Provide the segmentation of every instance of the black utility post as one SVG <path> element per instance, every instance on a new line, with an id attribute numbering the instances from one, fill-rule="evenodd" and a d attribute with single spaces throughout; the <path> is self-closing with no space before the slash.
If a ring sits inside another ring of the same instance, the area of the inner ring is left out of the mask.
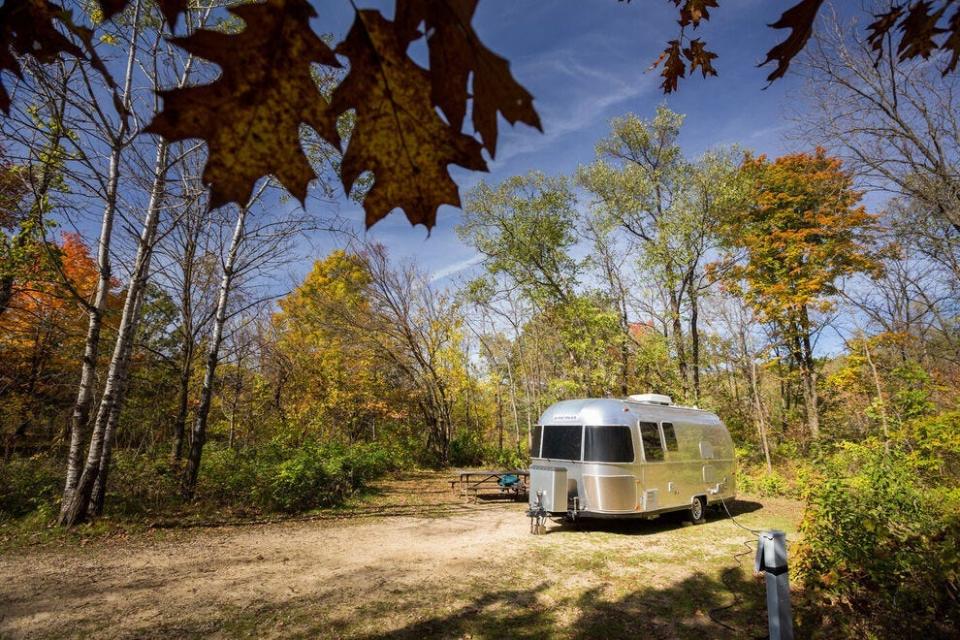
<path id="1" fill-rule="evenodd" d="M 793 640 L 794 636 L 789 586 L 786 544 L 786 534 L 782 531 L 772 530 L 760 532 L 755 563 L 755 573 L 765 572 L 766 579 L 766 597 L 768 614 L 769 640 Z"/>

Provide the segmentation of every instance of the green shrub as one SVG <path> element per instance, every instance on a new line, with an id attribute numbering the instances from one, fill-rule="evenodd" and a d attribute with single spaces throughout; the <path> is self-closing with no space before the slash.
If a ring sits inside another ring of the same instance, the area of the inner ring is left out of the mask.
<path id="1" fill-rule="evenodd" d="M 408 456 L 404 453 L 403 448 L 397 445 L 376 442 L 355 444 L 345 450 L 346 457 L 358 478 L 363 482 L 377 478 L 389 472 L 399 470 L 411 466 Z"/>
<path id="2" fill-rule="evenodd" d="M 758 463 L 762 461 L 762 456 L 759 447 L 749 442 L 746 442 L 739 445 L 735 446 L 735 456 L 740 464 Z"/>
<path id="3" fill-rule="evenodd" d="M 354 484 L 350 467 L 343 457 L 327 455 L 331 453 L 318 447 L 308 446 L 299 449 L 288 459 L 277 465 L 268 481 L 269 491 L 267 495 L 268 506 L 276 510 L 288 512 L 299 512 L 322 506 L 329 506 L 339 504 L 353 492 Z"/>
<path id="4" fill-rule="evenodd" d="M 212 443 L 205 446 L 196 495 L 200 507 L 210 507 L 297 512 L 341 504 L 367 483 L 409 463 L 401 445 L 375 442 L 347 446 L 314 442 L 299 443 L 277 440 L 255 447 L 236 449 Z M 169 464 L 169 450 L 159 448 L 148 452 L 115 451 L 109 482 L 106 509 L 109 514 L 136 516 L 182 508 L 179 487 L 181 470 Z M 28 458 L 15 458 L 0 467 L 0 518 L 19 518 L 33 514 L 54 512 L 62 489 L 64 461 L 48 455 L 39 455 Z"/>
<path id="5" fill-rule="evenodd" d="M 300 443 L 273 441 L 262 446 L 238 451 L 227 448 L 210 447 L 205 451 L 198 490 L 199 497 L 224 505 L 257 507 L 262 509 L 292 513 L 341 504 L 368 482 L 400 467 L 405 462 L 398 446 L 379 443 L 366 443 L 346 446 L 313 442 Z"/>
<path id="6" fill-rule="evenodd" d="M 497 449 L 491 447 L 489 456 L 489 460 L 495 464 L 498 468 L 505 469 L 522 469 L 530 465 L 530 460 L 528 456 L 519 452 L 513 448 Z"/>
<path id="7" fill-rule="evenodd" d="M 245 505 L 258 508 L 263 502 L 264 487 L 272 469 L 281 460 L 272 444 L 262 448 L 251 447 L 239 450 L 227 447 L 218 447 L 209 445 L 205 448 L 198 481 L 197 495 L 200 500 L 209 501 L 219 505 Z"/>
<path id="8" fill-rule="evenodd" d="M 749 494 L 754 494 L 766 497 L 777 496 L 777 497 L 791 495 L 793 491 L 787 479 L 776 469 L 768 473 L 764 467 L 754 467 L 747 469 L 741 469 L 737 477 L 738 491 Z"/>
<path id="9" fill-rule="evenodd" d="M 758 487 L 759 493 L 763 496 L 783 496 L 788 494 L 788 481 L 778 471 L 774 470 L 768 474 L 764 474 L 760 479 L 758 483 Z"/>
<path id="10" fill-rule="evenodd" d="M 898 438 L 907 446 L 911 460 L 919 471 L 932 483 L 950 482 L 951 478 L 955 483 L 960 477 L 960 412 L 955 411 L 933 416 L 918 418 L 904 425 L 897 434 Z"/>
<path id="11" fill-rule="evenodd" d="M 933 381 L 930 375 L 920 363 L 911 361 L 896 367 L 890 374 L 894 388 L 890 403 L 893 414 L 901 421 L 909 421 L 932 415 L 936 408 L 931 398 L 934 387 Z"/>
<path id="12" fill-rule="evenodd" d="M 160 449 L 142 453 L 126 450 L 113 451 L 113 463 L 108 481 L 108 493 L 106 507 L 112 512 L 130 515 L 141 515 L 162 510 L 179 501 L 178 478 L 169 461 L 169 452 Z"/>
<path id="13" fill-rule="evenodd" d="M 474 431 L 465 431 L 459 433 L 452 439 L 450 449 L 450 465 L 458 467 L 495 466 L 501 469 L 513 469 L 524 468 L 529 465 L 529 456 L 516 450 L 512 445 L 499 448 L 493 445 L 485 445 L 480 435 Z"/>
<path id="14" fill-rule="evenodd" d="M 30 514 L 39 508 L 48 506 L 58 498 L 63 487 L 63 468 L 53 457 L 45 455 L 35 455 L 28 458 L 14 458 L 0 466 L 0 517 L 14 518 Z"/>
<path id="15" fill-rule="evenodd" d="M 956 489 L 926 487 L 906 451 L 874 442 L 862 444 L 845 443 L 820 464 L 820 481 L 810 488 L 808 505 L 802 523 L 796 565 L 801 582 L 820 600 L 845 610 L 849 615 L 837 617 L 841 623 L 860 626 L 848 632 L 889 637 L 899 635 L 904 613 L 909 611 L 911 631 L 933 637 L 955 637 L 960 630 L 960 493 Z"/>
<path id="16" fill-rule="evenodd" d="M 800 458 L 803 456 L 799 443 L 791 440 L 785 440 L 777 444 L 774 449 L 773 454 L 776 458 L 786 460 L 795 460 Z"/>
<path id="17" fill-rule="evenodd" d="M 468 467 L 479 466 L 483 464 L 487 461 L 487 452 L 484 446 L 481 435 L 474 431 L 460 431 L 451 439 L 450 446 L 449 459 L 451 465 L 461 467 Z"/>

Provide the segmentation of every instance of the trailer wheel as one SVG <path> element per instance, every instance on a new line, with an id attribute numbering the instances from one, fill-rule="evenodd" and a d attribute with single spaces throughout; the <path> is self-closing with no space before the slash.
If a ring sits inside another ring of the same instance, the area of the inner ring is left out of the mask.
<path id="1" fill-rule="evenodd" d="M 706 520 L 705 514 L 706 508 L 705 499 L 699 496 L 698 497 L 694 497 L 691 503 L 689 514 L 690 519 L 693 524 L 703 524 Z"/>

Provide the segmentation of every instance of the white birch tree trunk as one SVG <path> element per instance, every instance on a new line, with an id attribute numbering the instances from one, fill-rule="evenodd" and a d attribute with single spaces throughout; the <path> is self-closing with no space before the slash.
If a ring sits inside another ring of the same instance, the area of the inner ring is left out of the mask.
<path id="1" fill-rule="evenodd" d="M 67 505 L 71 502 L 80 476 L 81 456 L 85 430 L 89 421 L 99 348 L 99 341 L 103 316 L 111 284 L 112 274 L 110 255 L 113 226 L 116 212 L 121 156 L 129 129 L 129 118 L 127 114 L 120 114 L 120 122 L 111 142 L 110 157 L 107 177 L 106 200 L 98 242 L 98 280 L 93 304 L 88 307 L 88 325 L 81 368 L 80 382 L 69 425 L 70 443 L 68 453 L 65 483 L 61 504 L 60 519 L 64 518 Z M 134 6 L 131 43 L 126 63 L 122 99 L 122 106 L 129 111 L 131 104 L 131 89 L 139 30 L 141 4 L 138 0 Z"/>
<path id="2" fill-rule="evenodd" d="M 92 516 L 98 516 L 102 515 L 105 499 L 107 482 L 112 456 L 112 447 L 113 441 L 126 393 L 128 379 L 127 368 L 133 349 L 136 330 L 134 329 L 131 339 L 126 345 L 126 351 L 122 357 L 124 364 L 124 373 L 119 382 L 115 401 L 109 415 L 104 436 L 104 444 L 100 460 L 99 472 L 97 475 L 87 513 Z M 140 287 L 132 312 L 134 318 L 140 319 L 140 312 L 145 292 L 145 287 Z"/>
<path id="3" fill-rule="evenodd" d="M 131 346 L 139 319 L 140 296 L 147 282 L 158 226 L 167 170 L 167 142 L 161 141 L 157 146 L 157 155 L 154 170 L 155 178 L 143 225 L 132 275 L 128 285 L 118 333 L 92 432 L 86 460 L 82 473 L 69 500 L 64 502 L 61 510 L 60 525 L 71 526 L 82 521 L 86 518 L 105 447 L 109 447 L 108 437 L 112 438 L 112 431 L 107 429 L 115 409 L 122 400 L 122 394 L 128 366 Z"/>

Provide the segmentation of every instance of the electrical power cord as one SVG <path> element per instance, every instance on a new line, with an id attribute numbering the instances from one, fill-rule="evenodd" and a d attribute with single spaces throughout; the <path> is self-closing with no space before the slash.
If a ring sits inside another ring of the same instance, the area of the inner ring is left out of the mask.
<path id="1" fill-rule="evenodd" d="M 753 529 L 739 523 L 729 510 L 725 502 L 722 497 L 718 496 L 722 506 L 723 506 L 724 510 L 732 522 L 738 527 L 755 535 L 759 535 L 762 531 Z"/>
<path id="2" fill-rule="evenodd" d="M 712 608 L 708 611 L 708 615 L 712 622 L 734 633 L 739 637 L 744 635 L 741 630 L 717 618 L 715 614 L 737 607 L 742 602 L 742 598 L 727 579 L 732 576 L 732 572 L 726 570 L 721 576 L 721 582 L 733 596 L 734 600 L 729 604 Z M 747 550 L 735 553 L 733 557 L 742 572 L 743 566 L 743 558 L 756 552 L 752 545 L 757 540 L 751 539 L 740 542 Z M 750 528 L 738 522 L 729 510 L 723 498 L 718 496 L 722 506 L 730 520 L 739 528 L 758 536 L 761 531 Z M 766 634 L 758 638 L 767 638 Z"/>

